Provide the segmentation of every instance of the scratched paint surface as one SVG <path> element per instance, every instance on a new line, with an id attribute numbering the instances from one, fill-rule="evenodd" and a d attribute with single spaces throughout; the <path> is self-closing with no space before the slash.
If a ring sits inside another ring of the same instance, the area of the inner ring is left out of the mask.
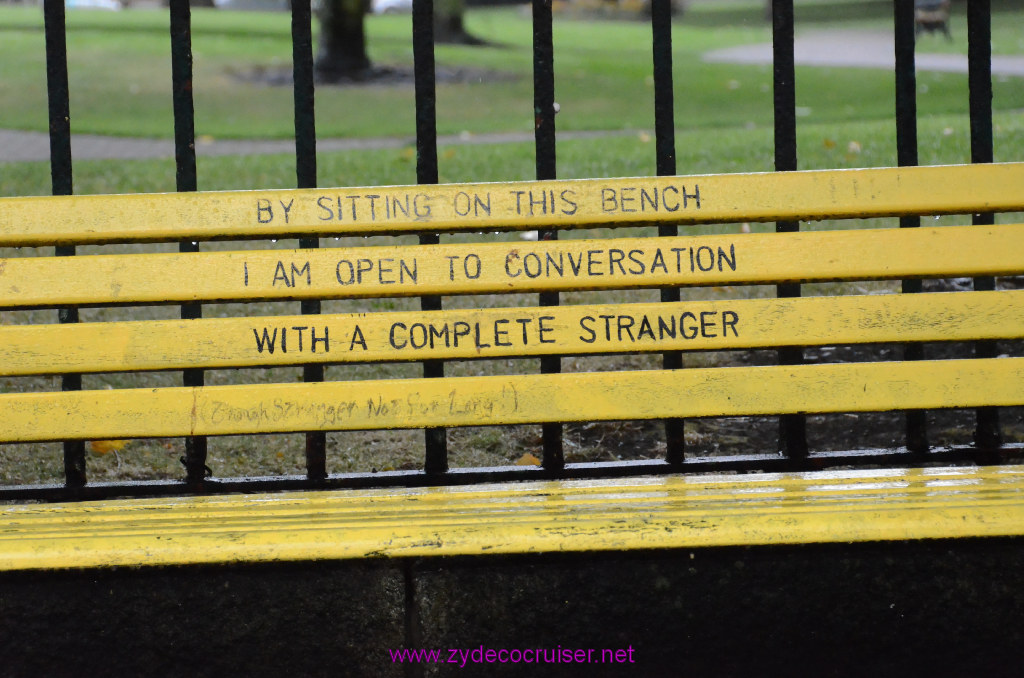
<path id="1" fill-rule="evenodd" d="M 905 295 L 887 295 L 738 300 L 660 304 L 619 304 L 483 309 L 409 313 L 383 313 L 269 317 L 0 327 L 0 374 L 42 374 L 67 371 L 107 371 L 294 364 L 481 358 L 678 350 L 718 350 L 730 348 L 912 341 L 959 341 L 1024 336 L 1024 290 Z"/>
<path id="2" fill-rule="evenodd" d="M 461 487 L 215 496 L 0 507 L 0 570 L 230 562 L 459 555 L 490 553 L 580 551 L 922 539 L 967 536 L 1015 536 L 1024 534 L 1024 466 L 901 469 L 683 477 L 679 476 L 590 481 L 542 481 Z"/>
<path id="3" fill-rule="evenodd" d="M 0 199 L 0 246 L 9 246 L 280 237 L 307 235 L 376 234 L 424 231 L 441 232 L 538 229 L 543 227 L 576 228 L 581 226 L 791 220 L 917 214 L 963 214 L 985 211 L 1015 211 L 1024 209 L 1024 162 L 989 165 L 838 170 L 703 176 L 447 185 L 424 187 L 384 187 L 117 196 L 73 196 Z"/>
<path id="4" fill-rule="evenodd" d="M 1024 403 L 1024 358 L 1007 358 L 886 363 L 861 363 L 790 366 L 710 368 L 669 371 L 632 371 L 315 383 L 214 386 L 195 388 L 134 389 L 0 395 L 0 408 L 5 414 L 4 438 L 11 441 L 27 441 L 342 430 L 514 424 L 521 423 L 836 412 L 1018 405 Z"/>

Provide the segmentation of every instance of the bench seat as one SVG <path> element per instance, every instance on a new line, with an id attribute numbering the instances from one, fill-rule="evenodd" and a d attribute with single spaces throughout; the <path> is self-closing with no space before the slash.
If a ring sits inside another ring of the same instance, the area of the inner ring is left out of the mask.
<path id="1" fill-rule="evenodd" d="M 786 473 L 679 476 L 567 481 L 538 481 L 467 486 L 279 493 L 98 501 L 64 504 L 5 506 L 0 514 L 0 570 L 344 559 L 687 548 L 720 546 L 852 542 L 1024 535 L 1024 465 L 979 468 L 949 466 L 915 469 L 845 470 Z"/>

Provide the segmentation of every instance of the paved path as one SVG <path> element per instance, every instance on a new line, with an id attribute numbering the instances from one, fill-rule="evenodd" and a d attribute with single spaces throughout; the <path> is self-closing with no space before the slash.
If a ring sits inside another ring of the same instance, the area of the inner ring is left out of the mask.
<path id="1" fill-rule="evenodd" d="M 122 159 L 165 158 L 174 156 L 174 142 L 168 139 L 148 139 L 112 137 L 93 135 L 72 135 L 72 160 L 95 159 Z M 294 141 L 289 139 L 275 140 L 219 140 L 200 137 L 197 141 L 197 156 L 210 156 L 294 153 Z M 49 139 L 47 133 L 0 130 L 0 162 L 49 161 Z M 317 150 L 322 152 L 347 150 L 395 149 L 415 145 L 413 138 L 380 137 L 376 138 L 326 138 L 317 140 Z M 439 146 L 528 142 L 534 141 L 533 133 L 504 133 L 447 135 L 438 137 Z M 637 135 L 637 130 L 615 130 L 611 131 L 567 131 L 559 134 L 559 139 L 586 139 Z"/>
<path id="2" fill-rule="evenodd" d="M 874 31 L 817 31 L 795 36 L 794 57 L 797 65 L 872 68 L 891 70 L 895 68 L 894 39 L 890 32 Z M 770 64 L 772 60 L 772 43 L 765 43 L 716 50 L 705 54 L 702 60 L 711 63 Z M 968 69 L 967 56 L 959 54 L 940 54 L 918 53 L 915 58 L 917 69 L 923 71 L 966 73 Z M 994 76 L 1013 76 L 1024 77 L 1024 56 L 992 56 L 992 71 Z M 923 49 L 927 48 L 926 40 L 939 38 L 924 37 L 918 45 Z"/>

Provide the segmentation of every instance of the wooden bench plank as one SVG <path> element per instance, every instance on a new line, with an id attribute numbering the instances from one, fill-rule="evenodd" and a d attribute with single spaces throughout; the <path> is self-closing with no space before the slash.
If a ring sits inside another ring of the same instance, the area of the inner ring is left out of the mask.
<path id="1" fill-rule="evenodd" d="M 12 326 L 0 327 L 0 374 L 9 375 L 173 369 L 474 358 L 748 348 L 923 341 L 963 341 L 1024 336 L 1024 291 L 998 291 L 709 301 L 691 301 L 675 303 L 615 304 L 356 314 L 326 314 L 318 317 L 290 316 Z"/>
<path id="2" fill-rule="evenodd" d="M 707 547 L 718 546 L 845 542 L 1024 535 L 1024 466 L 998 467 L 867 470 L 776 474 L 651 477 L 594 481 L 545 481 L 459 487 L 291 493 L 110 501 L 0 507 L 0 570 L 394 557 L 406 557 Z"/>
<path id="3" fill-rule="evenodd" d="M 261 299 L 348 298 L 679 286 L 986 275 L 1024 274 L 1024 224 L 1013 225 L 851 230 L 663 238 L 640 238 L 393 247 L 327 248 L 318 250 L 244 251 L 179 254 L 144 254 L 0 259 L 0 308 Z"/>
<path id="4" fill-rule="evenodd" d="M 0 213 L 0 246 L 42 246 L 60 244 L 297 237 L 301 235 L 384 234 L 421 231 L 442 232 L 637 225 L 821 219 L 1024 210 L 1024 163 L 993 164 L 641 178 L 421 186 L 249 191 L 147 195 L 2 198 Z"/>
<path id="5" fill-rule="evenodd" d="M 217 435 L 281 432 L 494 425 L 551 422 L 871 411 L 1024 405 L 1024 358 L 930 361 L 688 369 L 673 371 L 632 371 L 313 383 L 216 386 L 193 388 L 132 389 L 0 395 L 0 408 L 5 418 L 4 439 L 11 441 Z"/>

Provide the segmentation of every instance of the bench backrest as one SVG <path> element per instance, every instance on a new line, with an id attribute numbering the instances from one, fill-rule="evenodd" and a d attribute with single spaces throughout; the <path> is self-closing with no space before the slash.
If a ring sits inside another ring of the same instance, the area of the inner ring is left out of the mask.
<path id="1" fill-rule="evenodd" d="M 993 165 L 990 33 L 988 4 L 968 3 L 972 167 L 910 168 L 917 163 L 914 5 L 903 1 L 894 8 L 897 169 L 797 173 L 794 7 L 786 1 L 772 3 L 774 174 L 677 177 L 671 2 L 652 1 L 654 148 L 658 178 L 438 186 L 432 18 L 418 7 L 412 18 L 416 103 L 416 186 L 198 194 L 189 2 L 170 0 L 177 195 L 72 196 L 71 125 L 63 3 L 44 4 L 53 191 L 63 198 L 5 198 L 0 205 L 0 247 L 56 247 L 57 258 L 7 251 L 0 263 L 0 305 L 6 308 L 0 344 L 6 441 L 27 441 L 26 455 L 43 449 L 32 441 L 64 440 L 64 488 L 0 489 L 0 498 L 37 498 L 183 491 L 179 481 L 87 488 L 83 440 L 184 434 L 187 490 L 436 482 L 605 473 L 605 464 L 576 465 L 564 450 L 560 421 L 667 417 L 663 451 L 616 473 L 713 468 L 769 468 L 858 459 L 862 451 L 829 453 L 808 445 L 805 412 L 979 405 L 977 450 L 1001 447 L 992 405 L 1019 403 L 1016 358 L 998 361 L 992 343 L 978 343 L 977 360 L 917 364 L 919 343 L 900 351 L 907 363 L 799 364 L 842 360 L 832 345 L 890 341 L 945 342 L 1019 338 L 1019 291 L 996 290 L 991 276 L 1020 274 L 1018 226 L 990 227 L 992 212 L 1020 210 L 1021 165 Z M 206 434 L 306 431 L 306 479 L 225 482 L 208 479 Z M 444 426 L 542 421 L 541 468 L 449 470 Z M 332 476 L 324 429 L 425 426 L 426 455 L 412 470 Z M 310 3 L 291 2 L 297 186 L 317 186 Z M 534 98 L 526 109 L 535 123 L 537 178 L 555 179 L 555 102 L 551 2 L 534 0 Z M 769 413 L 781 414 L 780 450 L 767 438 L 754 454 L 701 457 L 717 449 L 691 437 L 678 418 Z M 914 227 L 920 215 L 975 214 L 955 227 L 735 235 L 740 223 L 776 221 L 779 232 L 799 231 L 798 220 L 900 216 L 900 226 Z M 862 291 L 918 291 L 918 279 L 981 275 L 970 294 L 850 295 Z M 922 412 L 909 412 L 906 437 L 893 441 L 897 458 L 937 452 L 923 435 Z M 557 241 L 557 229 L 621 228 L 598 239 Z M 299 249 L 221 243 L 256 238 L 298 238 Z M 695 237 L 678 237 L 678 224 L 724 224 Z M 539 230 L 540 242 L 471 233 Z M 714 350 L 778 348 L 775 354 L 715 357 Z M 361 365 L 391 361 L 424 363 L 379 373 Z M 802 282 L 824 282 L 813 298 L 798 299 Z M 367 245 L 360 237 L 382 234 L 409 237 Z M 902 285 L 863 286 L 863 280 L 903 280 Z M 618 356 L 583 365 L 574 356 Z M 165 313 L 140 306 L 182 303 Z M 127 372 L 108 390 L 111 372 Z M 60 384 L 39 375 L 62 374 Z"/>
<path id="2" fill-rule="evenodd" d="M 73 257 L 21 256 L 0 261 L 0 307 L 19 308 L 310 299 L 355 299 L 359 313 L 251 316 L 245 307 L 237 317 L 0 326 L 0 373 L 12 375 L 570 356 L 899 342 L 968 341 L 1024 337 L 1023 292 L 1006 290 L 921 294 L 850 294 L 841 285 L 823 297 L 752 298 L 734 285 L 1024 275 L 1024 225 L 813 230 L 795 233 L 740 233 L 650 238 L 638 233 L 534 242 L 488 234 L 438 245 L 361 245 L 352 240 L 315 250 L 267 249 L 258 243 L 222 243 L 217 251 L 159 254 L 110 244 L 115 253 Z M 0 395 L 5 441 L 92 440 L 261 433 L 820 413 L 1024 405 L 1024 358 L 941 361 L 723 367 L 530 374 L 530 367 L 477 376 L 212 385 L 195 388 L 130 388 Z M 0 231 L 5 245 L 121 243 L 389 233 L 637 226 L 669 221 L 695 223 L 1024 210 L 1024 164 L 553 182 L 291 191 L 2 199 Z M 579 303 L 544 307 L 519 292 L 705 287 L 705 294 L 679 302 Z M 410 295 L 505 295 L 496 308 L 490 296 L 472 297 L 458 308 L 430 311 L 369 311 L 382 300 Z"/>

